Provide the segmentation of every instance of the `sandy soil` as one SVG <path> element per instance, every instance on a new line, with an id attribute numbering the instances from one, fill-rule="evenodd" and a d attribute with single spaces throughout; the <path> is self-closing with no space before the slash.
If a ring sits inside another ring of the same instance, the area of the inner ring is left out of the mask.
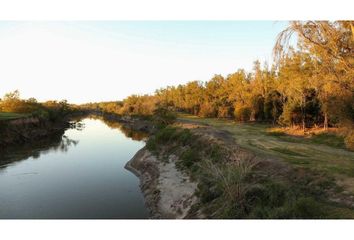
<path id="1" fill-rule="evenodd" d="M 131 171 L 139 177 L 141 182 L 140 185 L 145 198 L 146 205 L 150 211 L 152 218 L 169 218 L 178 219 L 186 217 L 191 207 L 197 200 L 194 193 L 197 187 L 196 183 L 190 181 L 188 176 L 178 170 L 175 165 L 175 156 L 171 155 L 167 162 L 160 161 L 145 148 L 143 148 L 127 163 L 126 168 Z"/>

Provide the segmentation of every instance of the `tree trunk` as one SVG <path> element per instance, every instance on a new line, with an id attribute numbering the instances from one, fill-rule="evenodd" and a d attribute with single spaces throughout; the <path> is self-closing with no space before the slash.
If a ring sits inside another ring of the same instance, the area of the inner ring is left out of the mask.
<path id="1" fill-rule="evenodd" d="M 302 125 L 303 133 L 305 133 L 306 125 L 305 118 L 303 115 L 302 121 Z"/>
<path id="2" fill-rule="evenodd" d="M 303 132 L 305 135 L 306 123 L 306 109 L 305 111 L 306 103 L 306 97 L 307 96 L 303 95 L 303 100 L 301 109 L 302 113 L 302 124 Z"/>
<path id="3" fill-rule="evenodd" d="M 328 115 L 326 112 L 324 115 L 324 130 L 327 130 L 328 128 Z"/>

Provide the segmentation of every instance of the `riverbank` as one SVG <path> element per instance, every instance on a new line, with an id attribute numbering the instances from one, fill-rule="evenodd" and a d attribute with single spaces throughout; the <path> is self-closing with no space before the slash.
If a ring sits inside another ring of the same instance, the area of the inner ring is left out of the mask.
<path id="1" fill-rule="evenodd" d="M 134 173 L 136 176 L 140 178 L 140 186 L 144 196 L 146 205 L 149 210 L 151 218 L 166 219 L 181 219 L 187 217 L 191 208 L 197 201 L 195 194 L 197 188 L 197 184 L 189 179 L 188 175 L 180 171 L 176 168 L 174 156 L 172 156 L 164 162 L 162 162 L 155 157 L 146 147 L 144 147 L 136 153 L 134 157 L 126 164 L 125 168 Z"/>
<path id="2" fill-rule="evenodd" d="M 175 123 L 164 128 L 155 128 L 153 122 L 146 119 L 102 114 L 92 114 L 104 120 L 112 128 L 123 126 L 133 131 L 145 131 L 149 136 L 145 147 L 137 152 L 125 167 L 139 177 L 141 190 L 145 198 L 145 202 L 152 218 L 174 219 L 179 218 L 329 218 L 354 218 L 354 196 L 350 190 L 353 182 L 350 172 L 339 172 L 335 175 L 323 168 L 313 168 L 314 161 L 306 165 L 304 161 L 315 160 L 316 155 L 305 155 L 305 151 L 296 155 L 291 151 L 281 151 L 290 158 L 278 155 L 265 154 L 257 149 L 265 152 L 267 148 L 259 148 L 250 140 L 257 140 L 257 144 L 269 144 L 273 151 L 277 143 L 282 143 L 286 148 L 298 146 L 305 147 L 317 147 L 325 150 L 330 146 L 316 145 L 307 145 L 303 142 L 288 141 L 278 142 L 285 137 L 268 135 L 257 125 L 237 125 L 233 123 L 213 120 L 213 125 L 206 123 L 206 119 L 196 120 L 180 119 Z M 8 132 L 10 136 L 16 136 L 20 139 L 12 141 L 20 144 L 41 139 L 53 133 L 57 133 L 64 130 L 67 125 L 59 123 L 50 123 L 34 118 L 11 120 L 11 126 L 7 127 L 1 134 Z M 335 171 L 350 169 L 351 165 L 345 164 Z M 347 158 L 351 153 L 337 148 L 336 153 L 346 153 Z M 343 183 L 339 182 L 340 177 L 346 177 Z M 77 121 L 82 117 L 87 117 L 87 113 L 82 116 L 78 116 Z M 126 136 L 131 137 L 128 130 Z M 323 164 L 323 158 L 318 164 Z"/>
<path id="3" fill-rule="evenodd" d="M 70 126 L 69 122 L 65 119 L 66 120 L 56 121 L 54 122 L 36 117 L 26 117 L 22 118 L 12 120 L 2 121 L 0 123 L 0 144 L 1 150 L 5 151 L 7 146 L 8 147 L 15 145 L 28 143 L 40 140 L 44 138 L 63 131 Z"/>
<path id="4" fill-rule="evenodd" d="M 102 113 L 93 113 L 93 115 L 101 117 L 105 120 L 116 121 L 124 125 L 124 127 L 128 128 L 135 131 L 139 131 L 148 133 L 152 133 L 155 129 L 155 128 L 151 120 L 147 119 L 144 119 L 140 117 L 122 116 L 116 114 Z"/>
<path id="5" fill-rule="evenodd" d="M 103 121 L 87 117 L 76 122 L 73 118 L 70 128 L 61 133 L 27 144 L 22 144 L 7 148 L 6 153 L 0 153 L 0 219 L 145 219 L 149 217 L 139 185 L 139 180 L 124 168 L 127 160 L 143 147 L 144 143 L 140 141 L 133 141 L 119 130 L 109 127 Z"/>
<path id="6" fill-rule="evenodd" d="M 333 177 L 319 170 L 305 168 L 291 165 L 281 159 L 263 155 L 240 146 L 230 132 L 203 124 L 179 121 L 178 123 L 157 131 L 148 140 L 145 148 L 138 152 L 131 161 L 127 163 L 127 168 L 136 174 L 141 179 L 141 187 L 153 218 L 295 218 L 354 218 L 354 202 L 353 195 L 341 188 Z M 189 188 L 184 198 L 182 192 Z M 174 203 L 181 203 L 176 210 Z M 174 199 L 168 202 L 163 199 Z M 183 208 L 179 209 L 182 204 Z"/>
<path id="7" fill-rule="evenodd" d="M 0 121 L 0 146 L 3 151 L 7 147 L 19 144 L 25 144 L 40 140 L 42 139 L 58 133 L 63 132 L 70 126 L 70 121 L 77 121 L 88 116 L 96 116 L 101 118 L 104 120 L 115 121 L 120 123 L 127 129 L 140 132 L 151 133 L 154 129 L 152 122 L 148 120 L 126 116 L 120 116 L 113 114 L 106 114 L 94 112 L 82 112 L 78 111 L 70 114 L 56 121 L 52 121 L 38 117 L 26 116 L 25 115 L 14 118 L 10 118 Z"/>

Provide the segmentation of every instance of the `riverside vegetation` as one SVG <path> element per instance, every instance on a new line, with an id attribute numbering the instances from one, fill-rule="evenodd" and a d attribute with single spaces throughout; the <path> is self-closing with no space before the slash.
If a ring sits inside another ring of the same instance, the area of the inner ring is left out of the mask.
<path id="1" fill-rule="evenodd" d="M 330 173 L 313 168 L 305 167 L 283 161 L 269 156 L 259 155 L 240 146 L 235 139 L 243 137 L 237 135 L 233 136 L 230 132 L 196 122 L 188 122 L 185 117 L 174 124 L 161 129 L 153 136 L 149 138 L 146 147 L 162 161 L 168 161 L 172 155 L 177 156 L 176 165 L 179 170 L 188 173 L 192 180 L 198 183 L 197 194 L 199 201 L 193 205 L 188 217 L 223 218 L 354 218 L 353 199 L 353 192 L 347 195 L 343 194 L 343 190 L 336 182 L 336 178 Z M 293 154 L 285 153 L 285 156 L 293 157 Z M 351 164 L 348 158 L 346 164 Z M 350 174 L 347 178 L 352 181 Z M 319 165 L 324 163 L 314 162 Z"/>
<path id="2" fill-rule="evenodd" d="M 276 61 L 271 65 L 255 61 L 253 72 L 246 72 L 243 68 L 226 76 L 216 75 L 207 82 L 193 81 L 183 84 L 159 89 L 152 95 L 132 95 L 122 101 L 94 103 L 89 103 L 81 107 L 123 115 L 147 116 L 152 115 L 157 106 L 163 105 L 175 111 L 192 114 L 200 117 L 217 118 L 226 118 L 244 122 L 267 122 L 296 130 L 300 134 L 305 135 L 313 129 L 322 128 L 325 132 L 332 129 L 337 129 L 337 135 L 341 135 L 347 148 L 354 149 L 354 133 L 353 129 L 354 113 L 354 49 L 353 21 L 292 21 L 287 29 L 280 33 L 274 48 L 274 54 Z M 292 35 L 296 35 L 298 44 L 294 47 L 288 47 Z"/>
<path id="3" fill-rule="evenodd" d="M 20 98 L 20 94 L 18 90 L 7 94 L 0 101 L 0 151 L 7 151 L 7 146 L 17 144 L 22 144 L 43 138 L 56 133 L 57 131 L 62 131 L 69 126 L 68 119 L 70 115 L 79 113 L 78 109 L 73 105 L 68 104 L 66 100 L 60 101 L 49 101 L 42 103 L 37 102 L 36 98 L 31 98 L 26 100 Z"/>
<path id="4" fill-rule="evenodd" d="M 354 218 L 354 152 L 354 80 L 353 54 L 354 34 L 353 21 L 292 21 L 287 29 L 280 33 L 274 48 L 276 60 L 272 66 L 255 61 L 252 73 L 241 69 L 226 76 L 216 75 L 207 82 L 194 81 L 157 90 L 153 95 L 132 95 L 122 101 L 89 103 L 78 106 L 70 105 L 70 109 L 75 111 L 99 113 L 107 116 L 114 115 L 120 118 L 137 118 L 153 122 L 155 126 L 146 144 L 146 148 L 160 161 L 169 161 L 173 155 L 178 170 L 188 174 L 192 181 L 198 184 L 196 193 L 198 200 L 191 208 L 187 216 L 191 218 Z M 23 101 L 25 108 L 15 108 L 11 103 L 19 100 L 16 92 L 4 97 L 1 103 L 0 119 L 11 119 L 24 117 L 30 114 L 50 119 L 60 116 L 68 106 L 66 102 L 49 102 L 40 104 L 32 99 Z M 293 33 L 297 35 L 297 47 L 289 47 L 290 38 Z"/>

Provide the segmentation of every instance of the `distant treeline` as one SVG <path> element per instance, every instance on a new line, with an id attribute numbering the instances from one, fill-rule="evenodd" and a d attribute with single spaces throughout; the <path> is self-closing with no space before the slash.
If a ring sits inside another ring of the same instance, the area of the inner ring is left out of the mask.
<path id="1" fill-rule="evenodd" d="M 79 106 L 84 110 L 89 110 L 102 112 L 109 113 L 113 113 L 119 115 L 126 115 L 145 116 L 149 116 L 153 115 L 156 108 L 159 103 L 157 96 L 153 95 L 132 95 L 121 101 L 98 102 L 92 103 L 86 103 Z"/>
<path id="2" fill-rule="evenodd" d="M 42 103 L 38 102 L 35 98 L 23 99 L 20 98 L 20 94 L 18 90 L 14 90 L 16 91 L 8 93 L 0 100 L 0 112 L 11 113 L 21 113 L 25 116 L 37 117 L 44 120 L 56 121 L 61 119 L 67 115 L 75 110 L 73 105 L 68 104 L 67 100 L 57 101 L 47 101 Z"/>
<path id="3" fill-rule="evenodd" d="M 167 87 L 157 90 L 154 95 L 133 95 L 122 101 L 111 102 L 91 103 L 81 106 L 86 108 L 124 115 L 151 115 L 160 106 L 204 117 L 232 118 L 238 121 L 266 121 L 289 126 L 300 126 L 304 128 L 316 126 L 324 127 L 341 125 L 352 126 L 354 119 L 354 47 L 353 21 L 338 21 L 334 22 L 322 21 L 292 21 L 287 29 L 280 33 L 274 47 L 274 54 L 276 61 L 270 66 L 266 63 L 262 65 L 259 61 L 255 61 L 252 73 L 241 69 L 225 77 L 217 75 L 207 82 L 193 81 L 183 85 Z M 294 33 L 297 37 L 297 45 L 296 49 L 289 47 L 290 36 Z"/>

